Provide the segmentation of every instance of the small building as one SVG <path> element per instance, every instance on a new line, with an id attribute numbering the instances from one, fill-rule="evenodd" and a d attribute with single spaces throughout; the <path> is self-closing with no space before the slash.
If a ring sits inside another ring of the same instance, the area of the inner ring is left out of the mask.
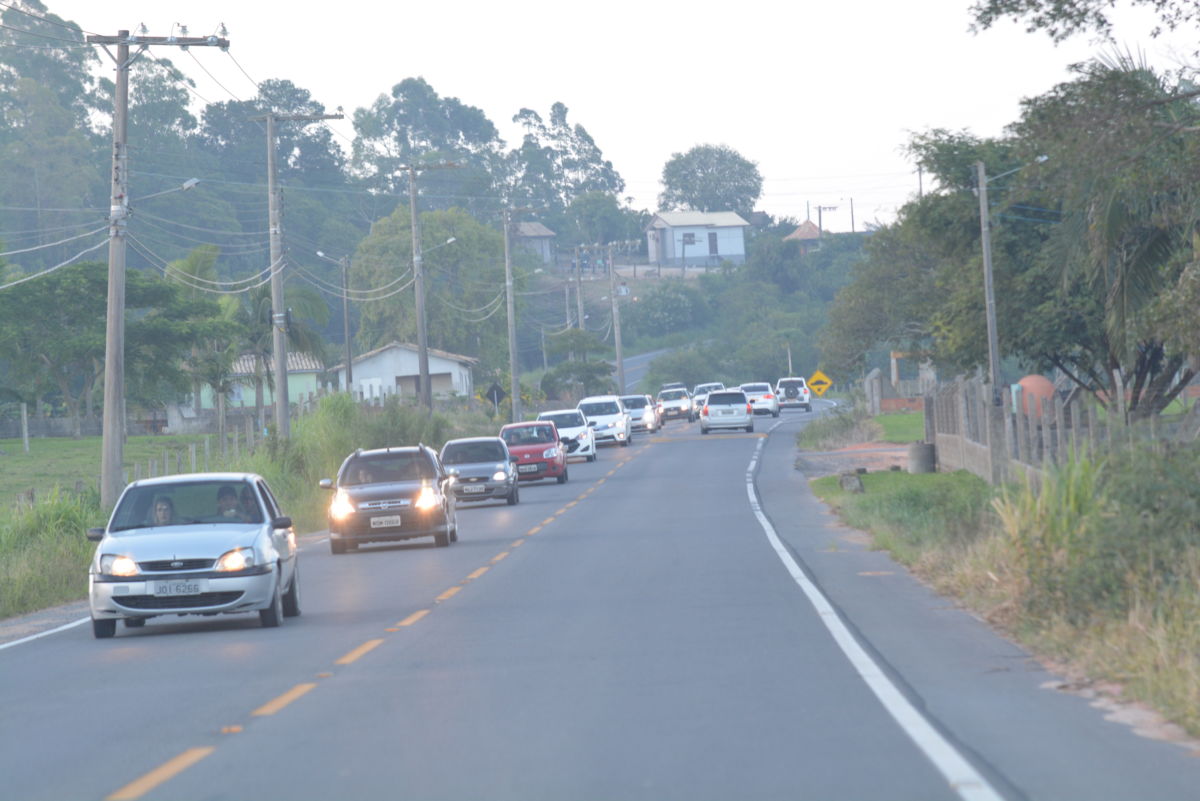
<path id="1" fill-rule="evenodd" d="M 288 400 L 293 403 L 316 393 L 320 385 L 320 379 L 324 369 L 321 361 L 312 355 L 289 350 L 287 360 Z M 256 402 L 254 354 L 246 353 L 236 358 L 232 366 L 231 376 L 234 380 L 233 388 L 226 402 L 226 408 L 231 410 L 246 407 L 254 409 Z M 264 357 L 263 404 L 268 407 L 275 403 L 271 385 L 272 381 L 264 377 L 273 375 L 273 357 Z M 201 385 L 200 410 L 210 410 L 216 408 L 214 395 L 210 387 Z"/>
<path id="2" fill-rule="evenodd" d="M 556 254 L 556 248 L 555 244 L 556 234 L 540 222 L 519 222 L 516 227 L 516 240 L 519 245 L 537 254 L 544 265 L 551 266 L 555 264 Z"/>
<path id="3" fill-rule="evenodd" d="M 802 223 L 791 233 L 784 238 L 783 241 L 798 241 L 802 251 L 820 250 L 821 230 L 810 219 Z"/>
<path id="4" fill-rule="evenodd" d="M 353 358 L 353 390 L 362 397 L 371 398 L 394 394 L 415 399 L 419 394 L 419 348 L 415 344 L 393 342 Z M 431 393 L 434 397 L 451 395 L 470 396 L 474 393 L 472 369 L 479 360 L 427 347 Z M 339 364 L 330 368 L 330 373 L 335 374 L 340 388 L 345 386 L 345 364 Z"/>
<path id="5" fill-rule="evenodd" d="M 681 211 L 656 213 L 646 228 L 649 262 L 653 264 L 683 266 L 715 266 L 725 261 L 741 265 L 745 260 L 745 230 L 750 224 L 735 212 L 709 212 Z"/>

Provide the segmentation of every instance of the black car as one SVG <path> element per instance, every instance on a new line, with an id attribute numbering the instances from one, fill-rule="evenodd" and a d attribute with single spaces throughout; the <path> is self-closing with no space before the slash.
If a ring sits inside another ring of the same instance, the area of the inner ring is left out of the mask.
<path id="1" fill-rule="evenodd" d="M 320 488 L 335 490 L 328 514 L 331 552 L 341 554 L 364 543 L 389 542 L 432 536 L 437 546 L 444 547 L 457 540 L 456 508 L 454 493 L 450 490 L 451 479 L 434 451 L 424 445 L 370 450 L 357 450 L 345 459 L 335 480 L 321 479 Z"/>

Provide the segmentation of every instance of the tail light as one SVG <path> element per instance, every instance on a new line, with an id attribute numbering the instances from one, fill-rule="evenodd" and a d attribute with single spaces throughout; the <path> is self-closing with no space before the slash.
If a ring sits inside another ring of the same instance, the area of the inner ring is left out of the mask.
<path id="1" fill-rule="evenodd" d="M 748 413 L 753 414 L 753 408 L 752 404 L 748 403 L 747 404 L 746 408 Z"/>
<path id="2" fill-rule="evenodd" d="M 709 410 L 707 406 L 703 406 L 701 412 L 701 416 L 708 416 L 709 414 Z"/>
<path id="3" fill-rule="evenodd" d="M 766 400 L 774 399 L 775 396 L 770 393 L 766 393 L 768 394 L 763 395 L 763 399 Z"/>

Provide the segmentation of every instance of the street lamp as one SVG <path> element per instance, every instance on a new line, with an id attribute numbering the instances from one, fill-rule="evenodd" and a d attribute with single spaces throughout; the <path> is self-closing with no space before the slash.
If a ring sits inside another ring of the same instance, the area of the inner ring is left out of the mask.
<path id="1" fill-rule="evenodd" d="M 990 228 L 990 213 L 988 201 L 988 179 L 984 163 L 977 160 L 976 168 L 979 191 L 980 216 L 985 295 L 985 306 L 989 359 L 989 379 L 992 386 L 993 404 L 998 406 L 1001 402 L 999 352 L 993 280 Z M 1030 165 L 1027 164 L 1011 169 L 994 177 L 990 180 L 997 180 L 1020 170 Z M 1049 157 L 1041 154 L 1035 159 L 1035 163 L 1044 163 Z"/>
<path id="2" fill-rule="evenodd" d="M 343 257 L 336 261 L 321 251 L 316 251 L 319 257 L 333 263 L 339 264 L 341 268 L 342 280 L 343 322 L 344 346 L 344 356 L 346 368 L 345 391 L 353 392 L 351 341 L 349 333 L 348 288 L 348 279 L 347 274 L 349 262 L 349 257 Z"/>

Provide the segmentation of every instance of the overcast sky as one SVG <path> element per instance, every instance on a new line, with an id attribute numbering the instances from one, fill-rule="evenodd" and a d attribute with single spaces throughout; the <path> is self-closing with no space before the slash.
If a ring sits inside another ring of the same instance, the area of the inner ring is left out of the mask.
<path id="1" fill-rule="evenodd" d="M 850 231 L 852 200 L 856 227 L 893 220 L 896 209 L 917 192 L 917 173 L 901 152 L 910 132 L 939 127 L 995 136 L 1018 117 L 1020 99 L 1040 94 L 1068 77 L 1067 66 L 1111 49 L 1082 37 L 1055 47 L 1044 33 L 1028 34 L 1009 21 L 979 35 L 968 32 L 970 0 L 872 0 L 772 3 L 529 0 L 522 2 L 381 3 L 376 0 L 266 2 L 223 0 L 189 3 L 160 0 L 44 0 L 50 11 L 80 24 L 88 32 L 110 35 L 146 23 L 150 35 L 169 35 L 173 23 L 187 24 L 189 36 L 205 35 L 226 24 L 231 54 L 199 47 L 186 54 L 165 47 L 154 52 L 173 61 L 197 83 L 197 93 L 212 101 L 250 98 L 256 90 L 239 65 L 256 81 L 280 77 L 308 90 L 330 110 L 364 107 L 406 77 L 423 76 L 437 92 L 482 109 L 512 147 L 521 140 L 511 117 L 524 106 L 547 116 L 550 105 L 561 100 L 570 110 L 569 120 L 585 127 L 625 180 L 635 207 L 655 210 L 663 164 L 673 155 L 702 143 L 728 145 L 757 164 L 766 184 L 758 207 L 777 216 L 817 219 L 820 205 L 826 230 Z M 1164 68 L 1181 64 L 1187 37 L 1151 40 L 1151 15 L 1118 10 L 1117 42 Z M 344 146 L 354 135 L 349 119 L 334 124 Z"/>

